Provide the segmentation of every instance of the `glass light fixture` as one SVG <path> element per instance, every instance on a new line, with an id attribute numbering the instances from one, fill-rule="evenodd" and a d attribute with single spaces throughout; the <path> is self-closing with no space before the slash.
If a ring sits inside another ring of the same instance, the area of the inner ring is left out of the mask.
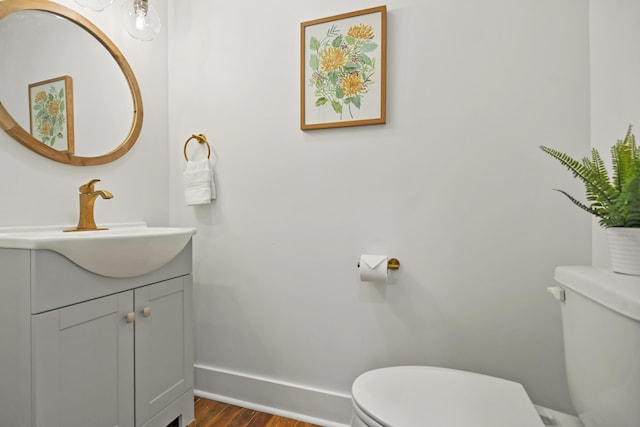
<path id="1" fill-rule="evenodd" d="M 161 26 L 161 22 L 159 14 L 153 6 L 149 5 L 148 0 L 125 0 L 122 9 L 124 21 L 124 25 L 128 33 L 133 37 L 140 40 L 149 41 L 156 37 L 160 31 Z"/>
<path id="2" fill-rule="evenodd" d="M 94 11 L 102 11 L 107 7 L 112 4 L 113 0 L 75 0 L 76 3 L 82 7 Z"/>

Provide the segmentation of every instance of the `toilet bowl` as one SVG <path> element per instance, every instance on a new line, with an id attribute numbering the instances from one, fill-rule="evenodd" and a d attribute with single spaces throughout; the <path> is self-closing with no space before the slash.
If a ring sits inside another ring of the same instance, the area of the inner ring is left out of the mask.
<path id="1" fill-rule="evenodd" d="M 373 370 L 360 375 L 354 382 L 352 388 L 352 427 L 542 427 L 549 425 L 560 427 L 640 427 L 640 301 L 640 276 L 627 276 L 605 269 L 588 266 L 557 267 L 554 277 L 561 286 L 548 289 L 561 304 L 566 369 L 570 395 L 578 417 L 565 414 L 534 405 L 521 384 L 485 375 L 457 370 L 426 366 L 399 366 Z"/>
<path id="2" fill-rule="evenodd" d="M 398 366 L 373 370 L 360 375 L 354 382 L 352 388 L 352 402 L 353 410 L 351 427 L 421 427 L 425 426 L 448 427 L 544 427 L 543 418 L 551 420 L 556 427 L 583 427 L 578 418 L 533 405 L 522 385 L 518 383 L 490 376 L 458 370 L 426 366 Z"/>

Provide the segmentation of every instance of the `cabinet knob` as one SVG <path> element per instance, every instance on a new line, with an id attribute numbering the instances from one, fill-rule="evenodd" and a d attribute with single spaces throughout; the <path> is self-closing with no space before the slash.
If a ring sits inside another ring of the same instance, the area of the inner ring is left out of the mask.
<path id="1" fill-rule="evenodd" d="M 144 306 L 142 313 L 143 313 L 143 317 L 147 318 L 148 317 L 151 315 L 151 310 L 149 306 L 145 307 Z"/>
<path id="2" fill-rule="evenodd" d="M 135 320 L 135 313 L 133 312 L 128 312 L 126 316 L 126 322 L 129 324 L 134 322 Z"/>

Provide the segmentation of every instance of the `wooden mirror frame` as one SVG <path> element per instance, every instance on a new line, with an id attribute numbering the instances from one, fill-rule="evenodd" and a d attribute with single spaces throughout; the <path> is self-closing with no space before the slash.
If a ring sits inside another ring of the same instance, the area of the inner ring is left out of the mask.
<path id="1" fill-rule="evenodd" d="M 46 0 L 0 0 L 0 20 L 5 17 L 15 12 L 27 10 L 36 10 L 48 12 L 65 18 L 81 27 L 90 34 L 104 46 L 114 59 L 122 71 L 129 87 L 133 102 L 133 121 L 127 137 L 117 148 L 105 154 L 91 157 L 76 156 L 70 153 L 58 151 L 40 142 L 20 126 L 7 111 L 0 100 L 0 127 L 17 141 L 38 154 L 59 162 L 79 166 L 98 165 L 108 163 L 121 157 L 128 152 L 135 143 L 140 133 L 143 119 L 143 110 L 141 92 L 132 70 L 124 56 L 111 40 L 103 32 L 87 19 L 78 13 L 62 5 Z"/>

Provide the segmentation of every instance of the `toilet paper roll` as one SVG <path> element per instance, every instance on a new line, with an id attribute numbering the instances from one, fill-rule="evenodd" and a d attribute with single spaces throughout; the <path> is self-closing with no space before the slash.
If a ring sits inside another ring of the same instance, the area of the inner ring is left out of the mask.
<path id="1" fill-rule="evenodd" d="M 364 282 L 369 282 L 386 283 L 388 280 L 388 271 L 387 267 L 388 257 L 385 255 L 377 255 L 361 254 L 360 259 L 359 266 L 360 280 Z"/>

